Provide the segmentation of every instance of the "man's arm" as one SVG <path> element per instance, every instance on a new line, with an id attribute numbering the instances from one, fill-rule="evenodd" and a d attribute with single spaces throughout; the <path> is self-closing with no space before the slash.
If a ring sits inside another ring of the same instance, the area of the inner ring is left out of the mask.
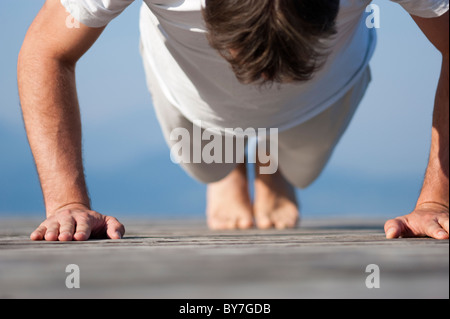
<path id="1" fill-rule="evenodd" d="M 90 28 L 81 24 L 78 28 L 70 28 L 65 24 L 69 15 L 58 0 L 47 0 L 27 32 L 18 60 L 18 86 L 24 121 L 30 146 L 34 157 L 42 188 L 46 209 L 46 219 L 31 235 L 32 240 L 86 240 L 91 236 L 108 236 L 112 238 L 120 238 L 124 232 L 123 226 L 114 218 L 102 215 L 91 210 L 83 169 L 81 137 L 81 123 L 75 81 L 75 66 L 80 57 L 87 51 L 100 35 L 104 28 Z"/>
<path id="2" fill-rule="evenodd" d="M 427 18 L 412 17 L 427 37 L 442 54 L 442 68 L 436 95 L 433 118 L 432 137 L 429 161 L 422 189 L 415 210 L 411 214 L 388 221 L 385 225 L 385 229 L 387 238 L 418 236 L 427 236 L 439 239 L 449 239 L 449 234 L 449 12 L 438 18 Z"/>

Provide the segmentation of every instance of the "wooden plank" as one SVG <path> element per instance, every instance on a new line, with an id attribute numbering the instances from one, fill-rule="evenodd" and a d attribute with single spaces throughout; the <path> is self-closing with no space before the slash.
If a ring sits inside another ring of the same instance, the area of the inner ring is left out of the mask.
<path id="1" fill-rule="evenodd" d="M 449 241 L 439 241 L 427 238 L 386 240 L 383 231 L 383 220 L 306 220 L 299 229 L 281 231 L 275 230 L 263 231 L 259 230 L 214 232 L 207 229 L 203 220 L 124 220 L 127 230 L 125 238 L 119 241 L 105 240 L 92 240 L 85 242 L 33 242 L 28 239 L 29 234 L 39 222 L 32 220 L 0 220 L 0 298 L 235 298 L 449 298 Z M 379 265 L 380 272 L 380 289 L 370 289 L 366 288 L 366 267 L 371 264 Z M 77 264 L 80 270 L 80 288 L 68 289 L 64 283 L 68 275 L 65 270 L 68 264 Z"/>

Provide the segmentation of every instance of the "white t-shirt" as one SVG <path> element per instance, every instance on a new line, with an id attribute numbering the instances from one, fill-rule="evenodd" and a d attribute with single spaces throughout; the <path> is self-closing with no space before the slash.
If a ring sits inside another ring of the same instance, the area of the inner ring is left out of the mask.
<path id="1" fill-rule="evenodd" d="M 366 68 L 373 54 L 376 42 L 376 29 L 366 27 L 366 8 L 372 0 L 341 0 L 337 23 L 338 35 L 328 42 L 333 51 L 324 65 L 309 82 L 277 85 L 267 88 L 262 88 L 252 85 L 243 85 L 237 80 L 228 63 L 209 45 L 205 35 L 206 30 L 200 10 L 205 0 L 144 0 L 140 20 L 141 39 L 145 56 L 167 98 L 189 121 L 200 120 L 207 126 L 221 129 L 230 128 L 277 128 L 281 131 L 295 126 L 310 119 L 324 110 L 338 100 L 354 85 Z M 135 0 L 61 0 L 61 2 L 72 15 L 82 23 L 91 27 L 105 26 Z M 425 18 L 440 16 L 449 10 L 449 0 L 390 0 L 400 4 L 411 14 Z"/>

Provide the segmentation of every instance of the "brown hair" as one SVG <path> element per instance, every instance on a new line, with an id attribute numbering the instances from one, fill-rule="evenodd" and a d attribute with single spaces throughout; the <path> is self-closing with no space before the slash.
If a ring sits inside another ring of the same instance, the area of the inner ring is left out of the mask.
<path id="1" fill-rule="evenodd" d="M 339 0 L 206 0 L 206 4 L 203 10 L 203 14 L 208 31 L 208 39 L 212 47 L 216 49 L 230 64 L 239 81 L 245 84 L 258 83 L 279 83 L 308 81 L 321 66 L 325 60 L 328 53 L 321 40 L 336 34 L 335 22 L 339 9 Z"/>

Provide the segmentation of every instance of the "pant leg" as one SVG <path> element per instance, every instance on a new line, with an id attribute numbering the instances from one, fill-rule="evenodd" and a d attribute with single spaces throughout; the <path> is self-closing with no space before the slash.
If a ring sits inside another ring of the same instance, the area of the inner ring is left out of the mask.
<path id="1" fill-rule="evenodd" d="M 354 87 L 332 106 L 314 118 L 294 128 L 279 133 L 279 146 L 278 151 L 279 169 L 290 183 L 299 188 L 305 188 L 311 184 L 321 173 L 329 160 L 336 146 L 349 125 L 366 91 L 371 80 L 371 74 L 369 66 Z"/>
<path id="2" fill-rule="evenodd" d="M 197 126 L 186 118 L 165 96 L 152 70 L 145 57 L 144 49 L 141 44 L 141 49 L 148 88 L 152 96 L 154 108 L 164 137 L 167 144 L 171 150 L 175 147 L 179 140 L 175 140 L 171 139 L 171 134 L 175 132 L 184 132 L 189 138 L 189 158 L 183 157 L 179 162 L 180 166 L 186 171 L 186 173 L 198 181 L 205 184 L 216 182 L 226 177 L 236 166 L 240 161 L 239 156 L 235 155 L 235 161 L 231 162 L 225 158 L 225 153 L 226 137 L 224 135 L 210 131 L 210 141 L 201 139 L 195 143 L 193 139 L 195 135 L 194 131 L 200 131 L 201 137 L 205 131 L 205 129 Z M 209 142 L 216 139 L 220 139 L 223 147 L 222 152 L 222 160 L 217 162 L 209 163 L 204 162 L 203 156 L 200 156 L 200 163 L 195 163 L 194 153 L 201 154 L 202 151 Z"/>

